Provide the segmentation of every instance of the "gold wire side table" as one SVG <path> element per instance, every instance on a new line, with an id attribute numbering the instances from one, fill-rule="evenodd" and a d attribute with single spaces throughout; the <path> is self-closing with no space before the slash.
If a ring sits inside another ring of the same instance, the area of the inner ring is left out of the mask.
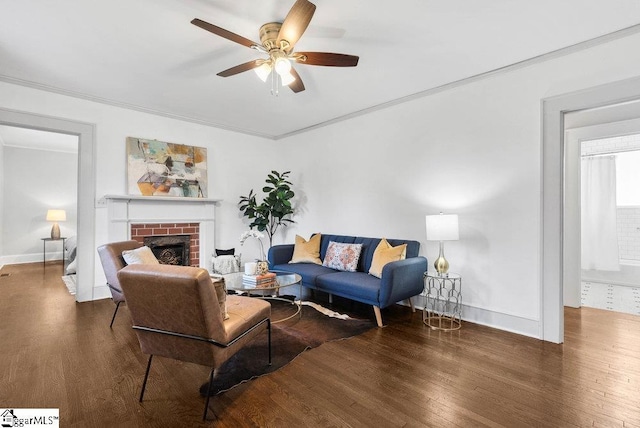
<path id="1" fill-rule="evenodd" d="M 440 274 L 436 272 L 425 272 L 424 276 L 425 284 L 425 288 L 422 295 L 427 298 L 423 311 L 423 323 L 433 329 L 438 330 L 450 331 L 460 329 L 462 325 L 461 318 L 461 312 L 462 308 L 461 297 L 462 277 L 457 273 Z"/>

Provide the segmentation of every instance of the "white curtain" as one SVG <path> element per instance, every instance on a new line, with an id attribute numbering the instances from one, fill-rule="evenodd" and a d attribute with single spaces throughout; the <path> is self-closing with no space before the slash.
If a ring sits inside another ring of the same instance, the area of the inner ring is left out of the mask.
<path id="1" fill-rule="evenodd" d="M 614 271 L 620 270 L 617 231 L 616 192 L 616 165 L 614 156 L 607 156 L 603 157 L 591 157 L 583 158 L 581 164 L 581 261 L 582 269 Z"/>

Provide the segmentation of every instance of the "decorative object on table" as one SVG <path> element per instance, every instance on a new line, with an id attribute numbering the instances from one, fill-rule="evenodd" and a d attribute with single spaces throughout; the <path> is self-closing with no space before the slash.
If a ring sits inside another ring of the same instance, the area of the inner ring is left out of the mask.
<path id="1" fill-rule="evenodd" d="M 241 245 L 244 245 L 244 242 L 250 237 L 252 237 L 259 241 L 260 255 L 260 259 L 257 260 L 256 264 L 255 273 L 259 275 L 268 272 L 269 267 L 264 250 L 262 242 L 262 238 L 264 238 L 264 234 L 257 231 L 251 230 L 243 232 L 240 238 Z"/>
<path id="2" fill-rule="evenodd" d="M 131 195 L 156 196 L 168 196 L 202 198 L 207 198 L 207 149 L 204 148 L 132 137 L 126 137 L 127 154 L 128 192 Z"/>
<path id="3" fill-rule="evenodd" d="M 245 262 L 244 273 L 247 275 L 256 275 L 257 267 L 257 263 L 255 262 L 247 262 L 246 264 Z"/>
<path id="4" fill-rule="evenodd" d="M 439 256 L 434 263 L 434 267 L 439 274 L 443 275 L 447 273 L 450 265 L 444 256 L 444 241 L 459 239 L 458 216 L 455 214 L 444 215 L 442 212 L 438 215 L 426 215 L 426 232 L 428 241 L 439 241 Z"/>
<path id="5" fill-rule="evenodd" d="M 455 273 L 449 273 L 445 276 L 437 272 L 427 272 L 424 274 L 425 284 L 423 295 L 427 299 L 423 311 L 423 323 L 433 329 L 438 330 L 450 331 L 460 329 L 462 325 L 461 320 L 462 305 L 461 300 L 461 293 L 462 277 Z"/>
<path id="6" fill-rule="evenodd" d="M 265 288 L 270 287 L 276 283 L 276 273 L 272 272 L 268 272 L 254 275 L 243 274 L 242 283 L 243 286 L 251 288 Z"/>
<path id="7" fill-rule="evenodd" d="M 46 217 L 46 221 L 54 222 L 51 229 L 51 239 L 56 240 L 60 239 L 60 230 L 58 222 L 66 221 L 66 211 L 59 209 L 48 209 Z"/>
<path id="8" fill-rule="evenodd" d="M 266 180 L 267 186 L 262 187 L 262 191 L 266 194 L 262 202 L 258 203 L 256 199 L 257 195 L 252 188 L 247 196 L 240 196 L 239 208 L 243 215 L 251 220 L 250 229 L 256 228 L 259 232 L 266 232 L 269 239 L 269 246 L 273 246 L 273 237 L 279 226 L 285 226 L 295 222 L 289 218 L 295 213 L 290 200 L 296 195 L 291 189 L 292 183 L 288 181 L 289 171 L 284 172 L 280 174 L 276 171 L 271 171 Z"/>

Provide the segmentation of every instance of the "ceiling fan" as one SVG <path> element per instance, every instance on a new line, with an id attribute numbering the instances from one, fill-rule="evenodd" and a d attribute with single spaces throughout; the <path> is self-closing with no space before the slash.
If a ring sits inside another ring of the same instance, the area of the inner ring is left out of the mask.
<path id="1" fill-rule="evenodd" d="M 277 94 L 278 86 L 277 79 L 296 93 L 306 90 L 299 75 L 290 63 L 294 62 L 300 64 L 323 66 L 352 67 L 357 65 L 359 57 L 352 55 L 322 52 L 294 52 L 293 48 L 308 26 L 316 9 L 314 4 L 306 0 L 297 0 L 290 10 L 282 23 L 276 22 L 267 23 L 261 26 L 259 32 L 261 44 L 252 41 L 244 37 L 199 19 L 193 19 L 191 23 L 221 37 L 267 54 L 269 58 L 253 60 L 233 67 L 216 74 L 222 77 L 229 77 L 253 69 L 264 82 L 272 74 L 272 91 Z"/>

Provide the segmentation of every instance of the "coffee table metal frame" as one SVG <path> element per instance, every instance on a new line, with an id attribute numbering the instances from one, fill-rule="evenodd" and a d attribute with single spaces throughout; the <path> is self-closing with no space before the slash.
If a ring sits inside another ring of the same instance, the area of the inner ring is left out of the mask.
<path id="1" fill-rule="evenodd" d="M 301 298 L 303 289 L 302 282 L 302 278 L 299 274 L 283 271 L 270 271 L 276 274 L 276 283 L 267 287 L 248 287 L 242 284 L 243 272 L 235 272 L 221 275 L 212 273 L 211 277 L 221 277 L 225 279 L 225 283 L 227 290 L 233 290 L 237 292 L 244 293 L 248 296 L 268 300 L 274 300 L 286 302 L 296 306 L 296 311 L 291 315 L 281 319 L 271 321 L 272 324 L 284 322 L 295 317 L 299 314 L 302 316 L 301 310 L 302 306 Z M 292 301 L 279 296 L 279 289 L 296 285 L 297 283 L 300 287 L 300 299 Z M 270 295 L 264 295 L 269 292 L 274 293 Z"/>

